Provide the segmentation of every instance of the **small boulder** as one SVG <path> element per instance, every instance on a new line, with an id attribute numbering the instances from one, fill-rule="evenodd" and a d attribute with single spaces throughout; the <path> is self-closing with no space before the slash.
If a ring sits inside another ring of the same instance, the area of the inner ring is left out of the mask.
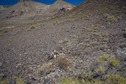
<path id="1" fill-rule="evenodd" d="M 123 36 L 123 38 L 126 38 L 126 33 L 124 33 Z"/>

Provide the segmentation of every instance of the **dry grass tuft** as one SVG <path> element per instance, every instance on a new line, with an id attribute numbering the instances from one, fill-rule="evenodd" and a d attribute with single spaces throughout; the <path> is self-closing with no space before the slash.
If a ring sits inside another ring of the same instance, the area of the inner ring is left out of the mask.
<path id="1" fill-rule="evenodd" d="M 22 78 L 18 77 L 16 79 L 16 84 L 24 84 L 24 80 Z"/>
<path id="2" fill-rule="evenodd" d="M 0 84 L 9 84 L 9 81 L 7 80 L 2 80 L 1 82 L 0 80 Z"/>
<path id="3" fill-rule="evenodd" d="M 58 57 L 56 60 L 56 64 L 59 68 L 64 70 L 67 71 L 68 69 L 68 65 L 69 67 L 71 63 L 70 62 L 66 57 Z"/>
<path id="4" fill-rule="evenodd" d="M 102 15 L 104 16 L 107 21 L 113 23 L 118 21 L 118 19 L 113 15 L 107 14 Z"/>

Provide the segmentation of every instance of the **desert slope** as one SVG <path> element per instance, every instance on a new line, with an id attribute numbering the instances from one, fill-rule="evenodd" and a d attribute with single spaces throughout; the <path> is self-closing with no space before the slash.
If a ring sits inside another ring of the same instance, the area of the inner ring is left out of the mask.
<path id="1" fill-rule="evenodd" d="M 22 22 L 27 23 L 28 21 L 26 20 L 35 20 L 32 22 L 36 21 L 40 21 L 45 20 L 52 17 L 59 12 L 60 9 L 65 8 L 65 10 L 70 9 L 72 9 L 74 6 L 62 0 L 57 0 L 56 2 L 50 5 L 46 5 L 38 2 L 32 1 L 30 1 L 20 2 L 4 10 L 1 10 L 0 17 L 1 22 L 5 23 L 8 22 L 15 22 L 13 23 Z"/>
<path id="2" fill-rule="evenodd" d="M 28 19 L 27 22 L 29 23 L 25 23 L 19 24 L 23 21 L 20 20 L 20 23 L 14 23 L 10 21 L 9 25 L 8 23 L 0 24 L 1 27 L 0 30 L 0 83 L 7 82 L 11 84 L 19 83 L 21 82 L 25 84 L 88 84 L 86 83 L 93 84 L 126 84 L 126 8 L 126 4 L 125 0 L 87 0 L 86 2 L 73 9 L 63 14 L 57 16 L 50 19 L 38 22 L 35 20 Z M 57 2 L 55 3 L 61 2 L 61 0 Z"/>

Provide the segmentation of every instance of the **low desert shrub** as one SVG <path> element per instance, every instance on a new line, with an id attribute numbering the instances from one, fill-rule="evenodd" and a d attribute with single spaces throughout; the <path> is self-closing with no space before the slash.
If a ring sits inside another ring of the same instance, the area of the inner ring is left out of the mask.
<path id="1" fill-rule="evenodd" d="M 108 54 L 103 54 L 103 55 L 99 57 L 97 61 L 99 62 L 103 62 L 108 60 L 110 57 Z"/>
<path id="2" fill-rule="evenodd" d="M 0 84 L 9 84 L 9 81 L 7 80 L 2 80 L 1 82 L 0 80 Z"/>
<path id="3" fill-rule="evenodd" d="M 64 78 L 60 83 L 61 84 L 79 84 L 78 81 L 75 81 L 68 77 Z"/>
<path id="4" fill-rule="evenodd" d="M 105 67 L 101 66 L 99 66 L 97 70 L 97 71 L 101 73 L 105 73 L 106 69 Z"/>
<path id="5" fill-rule="evenodd" d="M 68 69 L 69 64 L 70 66 L 70 62 L 67 58 L 63 57 L 59 57 L 57 60 L 57 64 L 59 68 L 64 70 L 67 71 Z"/>
<path id="6" fill-rule="evenodd" d="M 126 78 L 125 78 L 121 76 L 116 74 L 117 75 L 113 74 L 109 74 L 111 75 L 107 75 L 106 78 L 106 83 L 109 84 L 126 84 Z"/>
<path id="7" fill-rule="evenodd" d="M 70 78 L 66 77 L 68 78 L 64 78 L 60 83 L 61 84 L 102 84 L 104 83 L 100 80 L 94 80 L 88 81 L 90 80 L 86 80 L 80 79 L 82 80 L 76 79 L 74 79 L 74 80 Z"/>
<path id="8" fill-rule="evenodd" d="M 109 64 L 113 67 L 118 67 L 120 63 L 119 59 L 115 58 L 109 58 L 108 60 Z"/>
<path id="9" fill-rule="evenodd" d="M 111 23 L 116 22 L 119 20 L 113 15 L 107 14 L 104 14 L 105 19 L 109 22 L 113 22 Z"/>
<path id="10" fill-rule="evenodd" d="M 24 84 L 24 80 L 22 78 L 18 77 L 16 79 L 16 84 Z"/>
<path id="11" fill-rule="evenodd" d="M 120 62 L 120 60 L 114 57 L 112 57 L 107 54 L 103 54 L 103 55 L 99 57 L 98 62 L 101 62 L 99 63 L 106 61 L 114 68 L 119 66 Z"/>

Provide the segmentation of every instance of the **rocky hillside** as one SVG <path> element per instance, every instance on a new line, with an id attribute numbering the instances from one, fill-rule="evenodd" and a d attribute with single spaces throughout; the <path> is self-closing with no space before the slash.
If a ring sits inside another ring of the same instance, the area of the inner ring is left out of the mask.
<path id="1" fill-rule="evenodd" d="M 18 24 L 16 19 L 15 23 L 11 20 L 4 20 L 0 21 L 0 27 L 1 25 L 0 32 L 0 84 L 126 84 L 126 0 L 87 0 L 86 2 L 71 10 L 65 13 L 57 15 L 50 19 L 45 20 L 41 20 L 42 17 L 35 16 L 32 18 L 25 20 L 18 20 L 19 22 Z M 61 0 L 59 0 L 46 10 L 53 10 L 54 5 L 60 4 L 60 2 L 65 3 Z M 33 18 L 39 18 L 41 21 L 38 21 Z"/>
<path id="2" fill-rule="evenodd" d="M 62 0 L 57 0 L 54 4 L 50 5 L 50 7 L 47 11 L 46 15 L 51 15 L 51 16 L 56 14 L 59 10 L 60 9 L 62 8 L 71 9 L 75 6 L 71 4 Z"/>
<path id="3" fill-rule="evenodd" d="M 67 13 L 66 12 L 66 16 L 65 14 L 63 18 L 61 15 L 61 20 L 62 18 L 65 19 L 69 18 L 73 19 L 77 19 L 81 18 L 80 19 L 84 18 L 88 18 L 90 16 L 95 16 L 95 15 L 108 13 L 114 15 L 118 17 L 122 15 L 122 16 L 126 14 L 126 13 L 125 9 L 126 11 L 125 4 L 126 6 L 125 0 L 118 0 L 115 2 L 114 0 L 110 0 L 102 1 L 102 2 L 98 0 L 92 1 L 93 0 L 88 0 L 86 1 L 82 4 L 75 8 L 71 11 Z M 60 15 L 58 18 L 59 20 Z"/>
<path id="4" fill-rule="evenodd" d="M 41 20 L 43 19 L 50 18 L 50 16 L 54 16 L 61 8 L 67 8 L 65 9 L 69 8 L 70 9 L 71 7 L 71 10 L 74 6 L 66 2 L 61 0 L 57 0 L 54 4 L 48 5 L 42 4 L 37 2 L 31 1 L 20 2 L 12 6 L 5 10 L 1 11 L 0 16 L 1 19 L 8 19 L 6 20 L 11 19 L 17 20 L 15 19 L 19 20 L 18 19 L 20 20 L 23 19 L 27 20 L 25 19 L 33 19 L 33 18 L 37 20 L 37 19 Z"/>
<path id="5" fill-rule="evenodd" d="M 32 1 L 26 1 L 24 2 L 20 2 L 12 6 L 5 10 L 3 10 L 1 15 L 0 16 L 1 18 L 5 19 L 18 18 L 22 17 L 26 18 L 31 17 L 37 15 L 41 15 L 50 7 L 44 4 L 42 4 Z"/>

